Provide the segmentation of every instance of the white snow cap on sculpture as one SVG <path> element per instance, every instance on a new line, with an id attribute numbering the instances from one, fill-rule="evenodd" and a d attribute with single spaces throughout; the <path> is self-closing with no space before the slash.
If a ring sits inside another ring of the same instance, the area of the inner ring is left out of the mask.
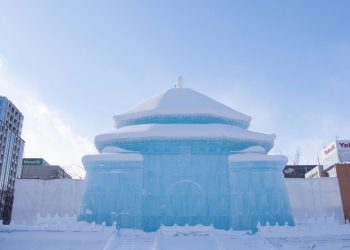
<path id="1" fill-rule="evenodd" d="M 114 162 L 136 161 L 141 161 L 143 160 L 143 156 L 141 154 L 137 153 L 116 153 L 114 154 L 107 154 L 89 155 L 85 155 L 82 159 L 83 164 L 85 165 L 87 164 L 88 165 L 92 163 Z"/>
<path id="2" fill-rule="evenodd" d="M 135 125 L 127 126 L 117 129 L 115 132 L 102 134 L 95 137 L 95 145 L 107 145 L 119 140 L 131 139 L 135 140 L 154 139 L 184 138 L 189 139 L 189 138 L 200 139 L 226 139 L 249 142 L 254 141 L 257 145 L 266 144 L 270 145 L 263 149 L 255 148 L 255 151 L 269 151 L 273 145 L 275 137 L 275 135 L 265 134 L 246 130 L 235 126 L 220 124 L 144 124 L 140 125 Z"/>
<path id="3" fill-rule="evenodd" d="M 262 162 L 266 161 L 271 162 L 285 162 L 285 165 L 288 161 L 288 159 L 286 156 L 280 155 L 270 155 L 251 153 L 248 153 L 244 154 L 234 154 L 229 156 L 228 158 L 229 162 Z"/>
<path id="4" fill-rule="evenodd" d="M 115 115 L 114 118 L 116 125 L 123 121 L 147 117 L 168 116 L 196 116 L 194 117 L 203 116 L 211 116 L 224 118 L 236 121 L 239 121 L 248 127 L 251 120 L 251 117 L 241 113 L 209 97 L 189 88 L 171 88 L 154 96 L 138 104 L 126 112 L 119 115 Z M 179 79 L 179 84 L 184 80 Z"/>
<path id="5" fill-rule="evenodd" d="M 266 153 L 266 150 L 261 146 L 253 146 L 249 147 L 243 150 L 231 152 L 233 153 L 237 153 L 241 154 L 244 153 L 242 154 L 249 153 L 264 154 Z"/>
<path id="6" fill-rule="evenodd" d="M 103 142 L 107 142 L 112 139 L 141 139 L 153 137 L 172 138 L 222 138 L 224 137 L 234 139 L 249 139 L 262 141 L 273 142 L 275 138 L 275 134 L 266 134 L 247 130 L 234 126 L 222 124 L 143 124 L 141 125 L 133 125 L 120 128 L 114 132 L 102 134 L 95 137 L 95 143 Z"/>
<path id="7" fill-rule="evenodd" d="M 101 153 L 104 154 L 122 153 L 129 153 L 133 151 L 129 151 L 125 149 L 119 148 L 121 147 L 113 146 L 107 146 L 109 147 L 105 147 L 102 151 Z"/>

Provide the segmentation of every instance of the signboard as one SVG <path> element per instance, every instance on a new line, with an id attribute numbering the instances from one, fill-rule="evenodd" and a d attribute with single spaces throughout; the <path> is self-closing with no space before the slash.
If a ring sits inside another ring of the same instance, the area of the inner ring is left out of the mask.
<path id="1" fill-rule="evenodd" d="M 346 140 L 347 141 L 339 141 L 338 143 L 341 149 L 345 149 L 343 150 L 349 149 L 350 151 L 350 141 Z"/>
<path id="2" fill-rule="evenodd" d="M 284 167 L 283 173 L 285 178 L 305 178 L 305 174 L 316 166 L 317 165 L 288 165 Z"/>
<path id="3" fill-rule="evenodd" d="M 336 144 L 335 142 L 330 145 L 324 148 L 323 153 L 323 157 L 325 158 L 332 153 L 336 151 Z"/>
<path id="4" fill-rule="evenodd" d="M 336 140 L 322 150 L 324 168 L 326 169 L 337 163 L 341 163 L 350 162 L 350 140 Z"/>
<path id="5" fill-rule="evenodd" d="M 43 158 L 23 158 L 22 165 L 43 165 L 43 160 L 44 162 Z"/>

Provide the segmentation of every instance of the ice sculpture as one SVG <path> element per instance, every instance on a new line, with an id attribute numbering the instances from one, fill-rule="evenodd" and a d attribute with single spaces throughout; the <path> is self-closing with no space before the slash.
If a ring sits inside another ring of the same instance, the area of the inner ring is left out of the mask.
<path id="1" fill-rule="evenodd" d="M 288 159 L 284 156 L 271 156 L 266 153 L 272 148 L 275 136 L 248 131 L 251 118 L 191 89 L 175 87 L 148 99 L 123 114 L 114 116 L 116 132 L 99 135 L 95 138 L 95 145 L 101 154 L 84 156 L 83 161 L 87 174 L 86 188 L 82 203 L 79 219 L 90 222 L 111 224 L 116 220 L 118 226 L 124 228 L 139 228 L 145 231 L 153 231 L 158 229 L 160 225 L 194 225 L 199 224 L 212 225 L 216 228 L 240 230 L 255 229 L 258 223 L 274 225 L 294 224 L 288 195 L 283 177 L 282 170 Z"/>

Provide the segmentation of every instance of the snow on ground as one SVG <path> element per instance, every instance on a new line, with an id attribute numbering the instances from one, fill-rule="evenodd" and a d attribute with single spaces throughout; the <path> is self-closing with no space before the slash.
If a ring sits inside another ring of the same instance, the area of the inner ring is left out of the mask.
<path id="1" fill-rule="evenodd" d="M 147 233 L 134 229 L 125 229 L 115 230 L 116 226 L 109 227 L 81 222 L 76 222 L 76 217 L 63 217 L 39 218 L 36 225 L 19 225 L 13 224 L 0 226 L 0 250 L 105 250 L 139 250 L 143 249 L 156 250 L 190 250 L 198 249 L 202 250 L 211 249 L 215 250 L 266 249 L 330 249 L 334 250 L 350 248 L 350 224 L 341 225 L 332 218 L 310 219 L 309 223 L 300 224 L 294 227 L 284 226 L 259 226 L 257 234 L 246 231 L 230 231 L 218 230 L 208 226 L 178 226 L 168 227 L 162 226 L 157 232 Z"/>

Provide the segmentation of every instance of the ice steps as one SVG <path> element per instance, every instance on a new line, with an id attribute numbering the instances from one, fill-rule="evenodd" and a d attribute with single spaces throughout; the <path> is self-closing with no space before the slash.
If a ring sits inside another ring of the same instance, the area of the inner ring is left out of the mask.
<path id="1" fill-rule="evenodd" d="M 178 226 L 166 227 L 162 226 L 157 232 L 151 233 L 147 233 L 139 231 L 123 229 L 116 232 L 111 236 L 103 250 L 187 250 L 244 250 L 248 249 L 271 250 L 275 249 L 266 239 L 257 235 L 258 234 L 252 235 L 247 232 L 237 231 L 232 231 L 216 230 L 211 227 L 201 226 Z"/>
<path id="2" fill-rule="evenodd" d="M 179 250 L 177 249 L 186 250 L 215 250 L 219 249 L 215 237 L 212 232 L 213 228 L 211 227 L 202 226 L 198 225 L 199 226 L 178 226 L 166 227 L 162 226 L 158 232 L 157 240 L 158 244 L 158 249 L 165 250 Z"/>
<path id="3" fill-rule="evenodd" d="M 156 250 L 156 234 L 154 233 L 136 233 L 132 231 L 126 230 L 122 230 L 115 232 L 110 238 L 106 244 L 105 248 L 102 250 Z"/>
<path id="4" fill-rule="evenodd" d="M 121 238 L 117 238 L 116 240 L 116 244 L 115 248 L 112 249 L 114 250 L 150 250 L 153 248 L 155 241 L 155 239 L 153 238 L 147 238 L 127 237 L 123 237 Z"/>
<path id="5" fill-rule="evenodd" d="M 217 239 L 218 245 L 219 243 L 218 249 L 221 250 L 243 250 L 249 249 L 270 250 L 275 250 L 275 248 L 266 240 L 262 238 L 254 237 L 229 237 L 231 238 L 223 239 Z"/>

